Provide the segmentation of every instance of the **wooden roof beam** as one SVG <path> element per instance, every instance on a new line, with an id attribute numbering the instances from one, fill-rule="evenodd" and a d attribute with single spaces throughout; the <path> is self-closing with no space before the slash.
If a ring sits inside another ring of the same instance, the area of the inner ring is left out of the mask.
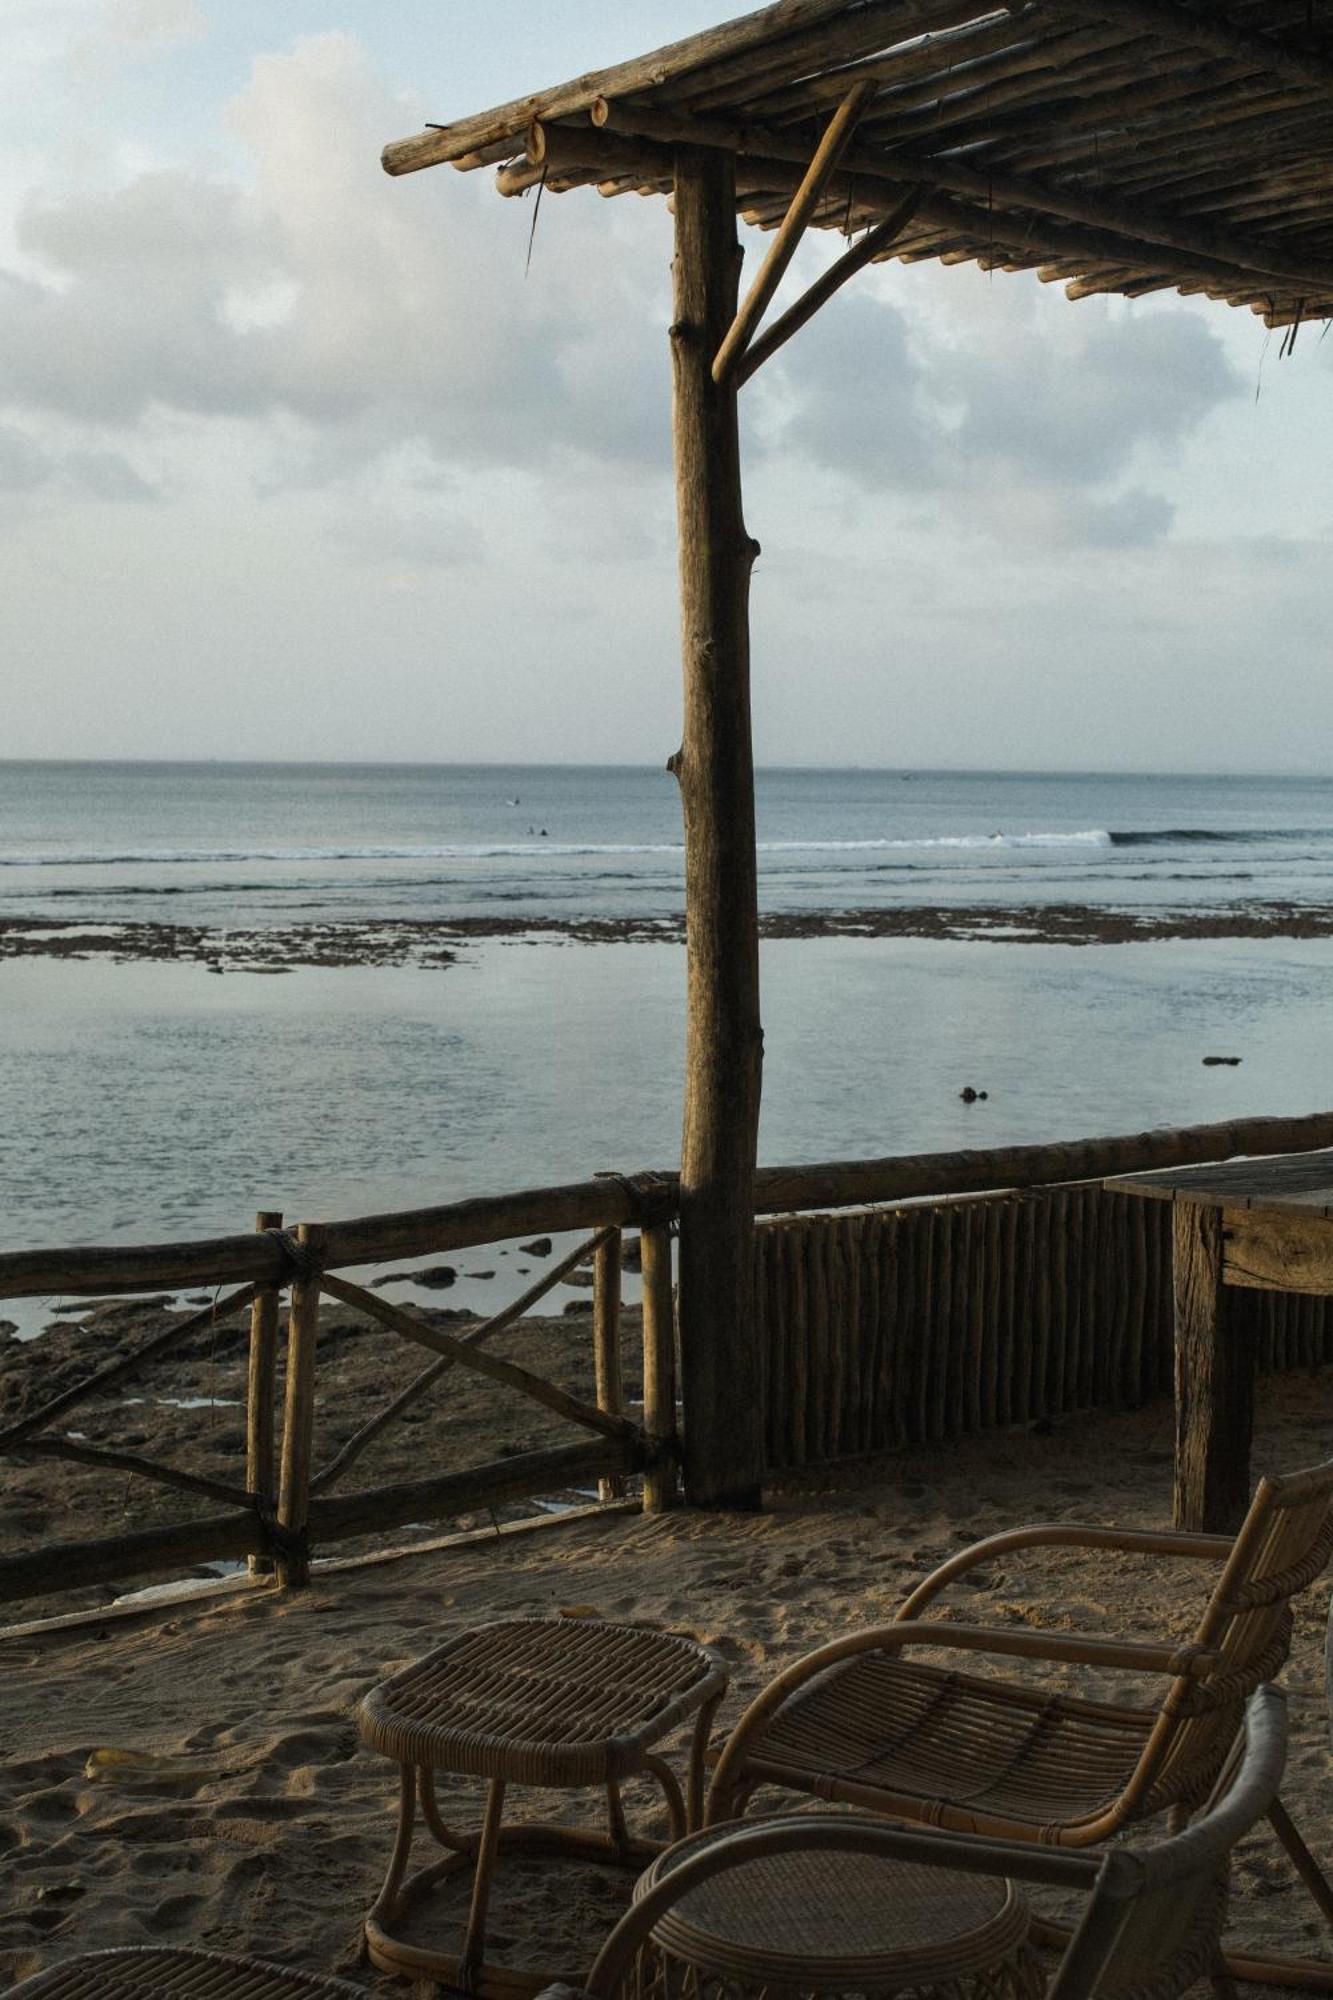
<path id="1" fill-rule="evenodd" d="M 1265 34 L 1235 25 L 1216 14 L 1196 12 L 1169 0 L 1041 0 L 1048 11 L 1058 14 L 1072 14 L 1106 25 L 1116 21 L 1183 46 L 1207 49 L 1218 55 L 1241 59 L 1259 69 L 1333 94 L 1333 62 L 1315 53 L 1296 49 Z M 1026 13 L 1032 0 L 1002 0 L 1011 14 Z"/>
<path id="2" fill-rule="evenodd" d="M 850 141 L 859 117 L 874 90 L 872 82 L 856 83 L 834 113 L 763 262 L 712 362 L 713 380 L 720 386 L 733 374 L 785 274 L 814 211 Z"/>
<path id="3" fill-rule="evenodd" d="M 1268 290 L 1314 298 L 1333 290 L 1333 279 L 1305 269 L 1277 283 L 1236 260 L 1178 251 L 1165 261 L 1161 247 L 1134 232 L 1116 231 L 1101 225 L 1063 222 L 1040 212 L 1019 213 L 925 189 L 916 210 L 917 219 L 974 243 L 973 256 L 985 256 L 991 247 L 1004 248 L 1031 261 L 1046 262 L 1065 257 L 1078 262 L 1120 262 L 1141 275 L 1169 275 L 1176 282 L 1198 281 L 1232 295 L 1250 296 Z M 583 171 L 658 180 L 670 171 L 671 149 L 644 140 L 612 139 L 589 128 L 545 127 L 546 159 L 543 166 L 520 162 L 499 172 L 496 186 L 505 194 L 521 193 L 549 174 L 548 186 L 558 177 Z M 797 167 L 784 161 L 742 157 L 737 160 L 738 191 L 757 190 L 789 201 L 802 179 Z M 825 189 L 825 206 L 854 203 L 857 214 L 866 217 L 870 177 L 852 161 L 846 161 Z"/>
<path id="4" fill-rule="evenodd" d="M 386 145 L 381 159 L 386 172 L 395 176 L 420 170 L 487 147 L 508 136 L 520 134 L 534 121 L 582 110 L 599 94 L 655 88 L 726 57 L 741 55 L 802 28 L 823 23 L 847 11 L 848 0 L 778 0 L 776 4 L 613 67 L 590 73 L 550 89 Z"/>
<path id="5" fill-rule="evenodd" d="M 912 186 L 926 185 L 989 207 L 994 202 L 1154 244 L 1190 259 L 1222 264 L 1297 285 L 1317 280 L 1321 289 L 1333 282 L 1333 265 L 1315 259 L 1294 269 L 1284 248 L 1194 223 L 1185 224 L 1149 208 L 1118 202 L 1101 192 L 979 170 L 955 159 L 922 154 L 887 153 L 856 145 L 843 154 L 843 168 L 851 175 Z M 720 146 L 742 157 L 804 164 L 804 150 L 783 132 L 713 119 L 705 120 L 607 103 L 595 112 L 605 129 L 664 145 L 697 144 Z M 581 147 L 586 160 L 595 136 L 568 133 L 571 163 Z"/>

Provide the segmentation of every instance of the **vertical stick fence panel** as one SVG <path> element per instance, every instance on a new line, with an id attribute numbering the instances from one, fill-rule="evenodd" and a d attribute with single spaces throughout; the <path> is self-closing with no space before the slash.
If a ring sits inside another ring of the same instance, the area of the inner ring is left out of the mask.
<path id="1" fill-rule="evenodd" d="M 676 1354 L 670 1230 L 665 1225 L 654 1225 L 641 1230 L 644 1430 L 656 1456 L 643 1478 L 644 1512 L 660 1513 L 675 1505 L 678 1492 L 678 1431 L 676 1413 Z"/>
<path id="2" fill-rule="evenodd" d="M 246 1399 L 247 1468 L 246 1484 L 265 1516 L 273 1517 L 276 1508 L 275 1421 L 275 1397 L 280 1288 L 274 1284 L 258 1291 L 252 1303 Z M 251 1576 L 272 1574 L 274 1565 L 270 1555 L 253 1553 L 247 1559 Z M 256 1218 L 257 1231 L 281 1230 L 283 1220 L 281 1212 L 260 1211 Z"/>
<path id="3" fill-rule="evenodd" d="M 316 1349 L 319 1322 L 320 1276 L 319 1262 L 324 1232 L 318 1224 L 301 1224 L 297 1231 L 297 1245 L 309 1262 L 291 1284 L 285 1394 L 285 1406 L 278 1519 L 286 1543 L 277 1557 L 277 1578 L 284 1587 L 303 1587 L 309 1583 L 310 1555 L 307 1538 L 313 1439 Z"/>
<path id="4" fill-rule="evenodd" d="M 622 1232 L 618 1229 L 607 1232 L 594 1255 L 593 1333 L 596 1404 L 601 1411 L 614 1416 L 624 1416 L 624 1397 L 621 1346 L 621 1306 Z M 598 1494 L 603 1502 L 624 1497 L 628 1486 L 624 1473 L 612 1473 L 599 1479 Z"/>

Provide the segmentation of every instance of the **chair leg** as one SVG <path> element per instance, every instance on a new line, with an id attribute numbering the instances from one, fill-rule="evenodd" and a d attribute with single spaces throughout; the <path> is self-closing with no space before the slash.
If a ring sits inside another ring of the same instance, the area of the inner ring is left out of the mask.
<path id="1" fill-rule="evenodd" d="M 1209 1975 L 1210 1982 L 1217 2000 L 1239 2000 L 1238 1990 L 1234 1979 L 1223 1957 L 1219 1954 Z"/>
<path id="2" fill-rule="evenodd" d="M 1327 1922 L 1333 1927 L 1333 1889 L 1280 1800 L 1275 1797 L 1267 1812 L 1270 1823 L 1304 1885 Z"/>
<path id="3" fill-rule="evenodd" d="M 496 1866 L 506 1789 L 504 1781 L 495 1778 L 490 1783 L 476 1855 L 476 1869 L 465 1939 L 459 1963 L 460 1982 L 465 1991 L 471 1992 L 484 1959 L 486 1923 L 490 1891 Z"/>

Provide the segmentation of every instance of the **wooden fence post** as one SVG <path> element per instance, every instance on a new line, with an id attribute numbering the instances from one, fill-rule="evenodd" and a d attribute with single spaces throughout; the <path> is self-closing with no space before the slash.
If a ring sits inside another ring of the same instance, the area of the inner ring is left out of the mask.
<path id="1" fill-rule="evenodd" d="M 598 1246 L 594 1258 L 593 1331 L 596 1398 L 597 1407 L 609 1415 L 624 1416 L 623 1374 L 620 1341 L 621 1313 L 622 1231 L 615 1229 L 608 1232 Z M 606 1501 L 623 1498 L 627 1487 L 625 1474 L 613 1473 L 599 1479 L 599 1499 Z"/>
<path id="2" fill-rule="evenodd" d="M 319 1318 L 320 1284 L 319 1260 L 325 1235 L 321 1225 L 300 1224 L 297 1230 L 297 1243 L 310 1260 L 310 1266 L 291 1283 L 278 1525 L 291 1540 L 276 1560 L 278 1582 L 284 1587 L 303 1587 L 309 1583 L 310 1556 L 306 1543 L 312 1462 L 316 1347 Z"/>
<path id="3" fill-rule="evenodd" d="M 643 1475 L 643 1511 L 656 1514 L 674 1506 L 678 1498 L 675 1335 L 670 1228 L 661 1225 L 643 1228 L 640 1235 L 642 1280 L 644 1430 L 651 1444 L 659 1449 L 659 1461 Z"/>
<path id="4" fill-rule="evenodd" d="M 273 1515 L 276 1502 L 275 1455 L 275 1395 L 280 1286 L 267 1286 L 256 1294 L 251 1311 L 246 1407 L 247 1454 L 246 1486 L 266 1514 Z M 275 1565 L 268 1554 L 251 1553 L 247 1564 L 251 1576 L 271 1575 Z M 256 1218 L 256 1231 L 281 1230 L 283 1220 L 281 1212 L 260 1211 Z"/>

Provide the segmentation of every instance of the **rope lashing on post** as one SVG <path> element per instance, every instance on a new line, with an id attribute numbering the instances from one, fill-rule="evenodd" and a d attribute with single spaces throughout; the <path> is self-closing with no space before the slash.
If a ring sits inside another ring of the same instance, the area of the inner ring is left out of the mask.
<path id="1" fill-rule="evenodd" d="M 664 1226 L 675 1227 L 679 1208 L 678 1176 L 655 1171 L 646 1170 L 634 1175 L 628 1175 L 615 1171 L 598 1172 L 593 1178 L 615 1182 L 630 1201 L 633 1220 L 641 1229 Z"/>
<path id="2" fill-rule="evenodd" d="M 281 1283 L 286 1282 L 288 1277 L 303 1279 L 317 1279 L 322 1268 L 320 1260 L 304 1245 L 298 1241 L 295 1231 L 281 1228 L 270 1228 L 261 1232 L 276 1242 L 289 1269 L 288 1273 L 276 1282 Z"/>

